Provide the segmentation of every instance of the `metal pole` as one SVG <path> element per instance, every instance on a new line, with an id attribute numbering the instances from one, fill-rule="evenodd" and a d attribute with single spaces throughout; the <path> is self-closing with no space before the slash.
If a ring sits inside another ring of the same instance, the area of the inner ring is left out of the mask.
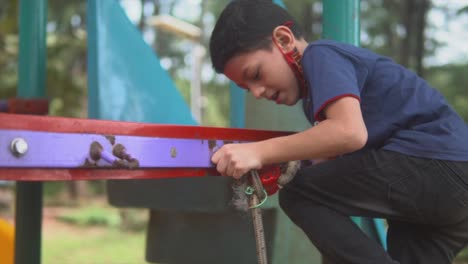
<path id="1" fill-rule="evenodd" d="M 46 64 L 46 34 L 47 12 L 47 0 L 20 0 L 19 16 L 20 30 L 19 37 L 20 41 L 19 48 L 19 81 L 18 85 L 17 96 L 23 98 L 36 98 L 45 96 Z M 17 182 L 16 187 L 15 234 L 15 264 L 37 264 L 41 263 L 41 235 L 42 213 L 42 183 L 38 182 Z"/>
<path id="2" fill-rule="evenodd" d="M 331 39 L 359 46 L 360 44 L 360 0 L 323 0 L 323 30 L 322 37 L 325 39 Z"/>
<path id="3" fill-rule="evenodd" d="M 330 39 L 351 44 L 356 46 L 360 46 L 360 0 L 323 0 L 323 27 L 322 38 L 326 39 Z M 353 221 L 365 232 L 373 238 L 381 243 L 385 247 L 386 247 L 384 240 L 379 236 L 385 236 L 381 226 L 381 220 L 377 219 L 363 218 L 352 217 Z"/>
<path id="4" fill-rule="evenodd" d="M 198 43 L 193 43 L 193 49 L 192 47 L 193 57 L 193 61 L 191 81 L 190 80 L 191 86 L 191 98 L 190 96 L 191 104 L 191 109 L 193 117 L 198 123 L 202 123 L 202 96 L 201 77 L 202 71 L 203 59 L 205 55 L 205 48 Z"/>

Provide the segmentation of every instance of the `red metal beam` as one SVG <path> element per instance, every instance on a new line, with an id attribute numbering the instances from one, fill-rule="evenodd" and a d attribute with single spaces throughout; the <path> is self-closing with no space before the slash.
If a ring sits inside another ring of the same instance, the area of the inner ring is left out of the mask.
<path id="1" fill-rule="evenodd" d="M 154 137 L 197 139 L 206 139 L 246 141 L 257 141 L 290 134 L 292 132 L 286 132 L 259 130 L 192 126 L 170 125 L 114 121 L 42 116 L 7 114 L 0 113 L 0 129 L 38 131 L 60 133 L 80 133 L 110 135 L 120 135 Z M 50 181 L 83 180 L 122 179 L 152 179 L 169 178 L 214 176 L 219 175 L 214 168 L 185 168 L 167 169 L 163 168 L 153 169 L 109 169 L 97 168 L 63 169 L 35 169 L 13 168 L 0 168 L 0 179 L 18 181 Z"/>
<path id="2" fill-rule="evenodd" d="M 4 180 L 19 181 L 57 181 L 80 180 L 93 180 L 114 179 L 118 180 L 131 179 L 152 179 L 175 178 L 193 177 L 220 176 L 215 169 L 196 169 L 192 168 L 182 169 L 148 169 L 144 170 L 116 169 L 32 169 L 0 168 L 0 179 Z"/>
<path id="3" fill-rule="evenodd" d="M 23 114 L 46 115 L 48 114 L 49 106 L 49 100 L 45 99 L 36 98 L 38 99 L 17 98 L 13 98 L 6 100 L 6 109 L 1 109 L 8 113 Z"/>
<path id="4" fill-rule="evenodd" d="M 229 128 L 193 126 L 154 124 L 146 123 L 100 120 L 42 116 L 24 115 L 8 114 L 0 113 L 0 129 L 10 129 L 66 133 L 85 133 L 109 135 L 121 135 L 138 136 L 157 137 L 176 138 L 199 139 L 235 140 L 248 141 L 257 141 L 280 136 L 291 134 L 291 132 L 287 132 L 260 130 Z"/>

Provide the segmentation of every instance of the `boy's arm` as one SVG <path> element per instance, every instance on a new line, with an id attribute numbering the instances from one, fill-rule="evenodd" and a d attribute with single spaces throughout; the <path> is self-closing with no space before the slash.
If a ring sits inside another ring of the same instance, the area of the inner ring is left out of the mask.
<path id="1" fill-rule="evenodd" d="M 367 130 L 363 120 L 359 102 L 356 98 L 350 97 L 343 97 L 325 107 L 325 113 L 326 119 L 310 129 L 294 134 L 288 136 L 275 138 L 255 143 L 259 152 L 260 159 L 263 165 L 283 162 L 285 161 L 324 158 L 336 156 L 356 151 L 364 147 L 367 141 Z"/>
<path id="2" fill-rule="evenodd" d="M 212 160 L 217 166 L 218 171 L 223 175 L 239 178 L 252 169 L 258 169 L 265 165 L 285 162 L 295 160 L 306 160 L 333 157 L 343 154 L 353 152 L 362 148 L 367 143 L 367 130 L 363 120 L 359 102 L 356 98 L 350 97 L 343 97 L 329 104 L 325 109 L 325 113 L 326 119 L 315 126 L 305 131 L 290 135 L 257 142 L 242 144 L 229 144 L 224 146 L 213 155 Z"/>

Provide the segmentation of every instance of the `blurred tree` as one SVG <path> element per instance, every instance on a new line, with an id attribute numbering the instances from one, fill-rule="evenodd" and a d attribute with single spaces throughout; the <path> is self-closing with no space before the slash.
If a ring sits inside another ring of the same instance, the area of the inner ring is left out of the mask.
<path id="1" fill-rule="evenodd" d="M 71 1 L 49 0 L 47 32 L 47 94 L 50 100 L 50 115 L 77 117 L 86 117 L 85 105 L 86 99 L 86 56 L 85 21 L 86 1 Z M 6 98 L 14 97 L 16 93 L 18 64 L 18 0 L 9 0 L 0 4 L 0 68 L 0 98 Z"/>
<path id="2" fill-rule="evenodd" d="M 362 10 L 362 16 L 361 20 L 363 36 L 362 41 L 362 46 L 369 48 L 381 54 L 391 57 L 401 64 L 412 69 L 417 73 L 423 77 L 424 71 L 423 60 L 425 56 L 433 54 L 438 44 L 436 40 L 428 38 L 425 33 L 429 26 L 427 22 L 427 15 L 432 5 L 430 0 L 364 0 L 361 2 Z M 427 43 L 432 43 L 432 45 L 427 45 Z"/>
<path id="3" fill-rule="evenodd" d="M 287 9 L 303 28 L 304 37 L 307 41 L 311 41 L 319 39 L 321 34 L 322 24 L 321 26 L 322 14 L 322 0 L 299 0 L 301 1 L 293 0 L 283 0 L 284 3 Z"/>
<path id="4" fill-rule="evenodd" d="M 17 69 L 18 53 L 18 21 L 17 17 L 18 11 L 18 0 L 13 1 L 4 1 L 0 3 L 0 98 L 7 98 L 14 97 L 16 93 L 17 78 L 18 78 L 17 74 L 18 68 Z"/>
<path id="5" fill-rule="evenodd" d="M 86 0 L 63 1 L 59 0 L 48 0 L 48 23 L 47 28 L 48 32 L 47 43 L 48 56 L 47 60 L 47 94 L 51 100 L 51 115 L 55 115 L 73 117 L 87 117 L 86 99 L 87 94 L 86 63 L 87 59 L 86 42 Z"/>
<path id="6" fill-rule="evenodd" d="M 464 119 L 466 121 L 468 121 L 468 91 L 467 87 L 468 79 L 468 75 L 466 74 L 468 71 L 468 63 L 463 64 L 452 64 L 440 66 L 436 66 L 428 68 L 428 80 L 432 85 L 440 90 L 444 94 L 447 99 L 457 111 Z"/>
<path id="7" fill-rule="evenodd" d="M 463 13 L 468 13 L 468 5 L 467 5 L 463 7 L 456 12 L 459 14 L 459 15 Z"/>

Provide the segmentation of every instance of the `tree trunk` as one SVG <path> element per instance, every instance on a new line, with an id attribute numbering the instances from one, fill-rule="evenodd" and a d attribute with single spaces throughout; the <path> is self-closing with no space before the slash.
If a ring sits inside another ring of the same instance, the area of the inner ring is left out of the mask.
<path id="1" fill-rule="evenodd" d="M 145 19 L 144 8 L 146 1 L 147 0 L 141 0 L 141 7 L 140 18 L 139 22 L 138 27 L 142 33 L 143 33 L 143 32 L 145 25 Z"/>
<path id="2" fill-rule="evenodd" d="M 414 24 L 414 13 L 416 12 L 415 7 L 415 0 L 407 0 L 403 2 L 404 8 L 404 19 L 403 24 L 406 33 L 402 41 L 400 49 L 401 50 L 400 55 L 400 63 L 405 66 L 409 68 L 411 62 L 410 57 L 412 49 L 412 40 Z"/>
<path id="3" fill-rule="evenodd" d="M 416 73 L 422 77 L 424 74 L 424 69 L 423 60 L 425 53 L 425 30 L 427 26 L 427 22 L 426 20 L 428 11 L 429 11 L 431 3 L 430 0 L 418 0 L 417 5 L 417 10 L 415 30 L 416 40 L 414 55 L 415 55 L 415 63 Z"/>
<path id="4" fill-rule="evenodd" d="M 385 9 L 389 13 L 388 18 L 389 16 L 388 21 L 387 23 L 383 23 L 383 31 L 386 41 L 386 46 L 388 47 L 389 53 L 388 55 L 392 57 L 397 57 L 398 55 L 399 50 L 400 50 L 398 46 L 398 36 L 396 36 L 396 33 L 394 29 L 395 25 L 394 21 L 392 19 L 392 14 L 397 14 L 399 9 L 400 9 L 401 5 L 397 0 L 397 2 L 393 0 L 384 0 L 383 5 Z"/>
<path id="5" fill-rule="evenodd" d="M 312 8 L 311 4 L 307 3 L 303 3 L 303 22 L 299 24 L 302 24 L 304 28 L 303 29 L 304 38 L 309 41 L 310 40 L 312 39 L 314 34 L 313 31 L 313 23 L 314 25 L 313 17 Z"/>
<path id="6" fill-rule="evenodd" d="M 69 198 L 73 204 L 80 204 L 89 197 L 90 191 L 89 193 L 88 187 L 88 183 L 85 181 L 67 181 L 66 184 Z"/>

